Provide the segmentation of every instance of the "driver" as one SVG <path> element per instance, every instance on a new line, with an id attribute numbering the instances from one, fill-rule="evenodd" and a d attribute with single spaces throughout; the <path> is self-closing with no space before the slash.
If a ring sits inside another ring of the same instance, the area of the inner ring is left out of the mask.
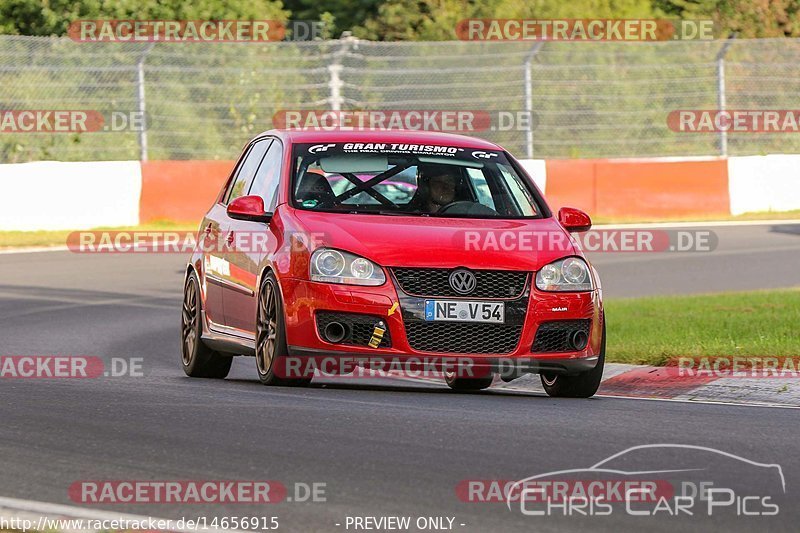
<path id="1" fill-rule="evenodd" d="M 452 170 L 447 165 L 419 165 L 418 170 L 418 181 L 419 187 L 416 195 L 408 205 L 422 212 L 435 213 L 445 206 L 453 202 L 456 198 L 457 178 L 452 174 Z"/>

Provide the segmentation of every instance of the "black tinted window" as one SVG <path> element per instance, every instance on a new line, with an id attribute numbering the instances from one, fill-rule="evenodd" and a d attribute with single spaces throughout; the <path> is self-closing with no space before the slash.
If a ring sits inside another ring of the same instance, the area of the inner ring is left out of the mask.
<path id="1" fill-rule="evenodd" d="M 257 171 L 272 140 L 270 139 L 265 139 L 256 142 L 252 145 L 238 169 L 237 174 L 226 194 L 225 203 L 229 203 L 233 199 L 246 195 L 254 178 Z"/>

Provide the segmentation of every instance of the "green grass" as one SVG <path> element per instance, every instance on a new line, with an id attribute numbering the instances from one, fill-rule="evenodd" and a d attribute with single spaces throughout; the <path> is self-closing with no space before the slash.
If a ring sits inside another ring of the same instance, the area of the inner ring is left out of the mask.
<path id="1" fill-rule="evenodd" d="M 605 302 L 607 325 L 607 362 L 663 365 L 671 358 L 685 356 L 800 356 L 800 288 L 792 289 L 682 296 L 653 297 L 629 299 L 612 299 Z"/>
<path id="2" fill-rule="evenodd" d="M 71 230 L 61 230 L 57 231 L 0 231 L 0 249 L 27 247 L 43 247 L 62 246 L 66 245 L 68 235 L 74 231 Z M 103 227 L 93 228 L 89 231 L 105 230 L 114 231 L 158 231 L 162 230 L 177 231 L 196 231 L 199 224 L 180 223 L 169 221 L 154 221 L 143 225 L 128 227 Z"/>

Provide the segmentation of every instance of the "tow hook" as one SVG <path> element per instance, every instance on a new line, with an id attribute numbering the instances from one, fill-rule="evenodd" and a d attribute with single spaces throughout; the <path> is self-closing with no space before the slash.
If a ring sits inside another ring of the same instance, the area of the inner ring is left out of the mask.
<path id="1" fill-rule="evenodd" d="M 378 348 L 382 340 L 387 328 L 385 323 L 382 320 L 375 323 L 373 331 L 372 336 L 368 344 L 372 348 Z"/>

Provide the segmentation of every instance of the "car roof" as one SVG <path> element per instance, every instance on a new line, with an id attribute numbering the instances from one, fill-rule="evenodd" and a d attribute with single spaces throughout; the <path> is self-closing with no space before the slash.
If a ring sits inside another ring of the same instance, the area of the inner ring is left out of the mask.
<path id="1" fill-rule="evenodd" d="M 332 131 L 318 130 L 273 129 L 262 133 L 258 135 L 276 135 L 291 143 L 357 142 L 404 143 L 446 145 L 467 148 L 498 150 L 504 150 L 499 145 L 478 138 L 455 134 L 439 132 L 406 130 L 336 130 Z"/>

